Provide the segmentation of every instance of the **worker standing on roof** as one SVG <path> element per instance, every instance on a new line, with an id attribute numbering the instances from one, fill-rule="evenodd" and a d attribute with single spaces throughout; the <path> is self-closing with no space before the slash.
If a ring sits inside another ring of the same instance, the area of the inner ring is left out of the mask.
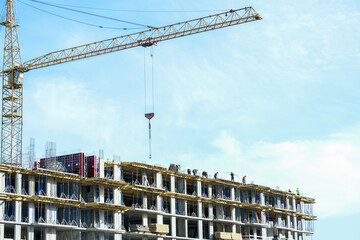
<path id="1" fill-rule="evenodd" d="M 296 192 L 299 197 L 300 193 L 299 188 L 297 188 L 296 191 Z"/>
<path id="2" fill-rule="evenodd" d="M 243 176 L 242 181 L 243 184 L 246 184 L 246 176 L 247 175 Z"/>
<path id="3" fill-rule="evenodd" d="M 214 179 L 217 179 L 218 173 L 217 171 L 214 175 Z"/>
<path id="4" fill-rule="evenodd" d="M 231 181 L 234 182 L 234 173 L 232 172 L 230 173 L 231 179 Z"/>
<path id="5" fill-rule="evenodd" d="M 196 176 L 198 171 L 197 169 L 193 169 L 193 175 Z"/>
<path id="6" fill-rule="evenodd" d="M 187 169 L 187 174 L 191 175 L 191 169 Z"/>

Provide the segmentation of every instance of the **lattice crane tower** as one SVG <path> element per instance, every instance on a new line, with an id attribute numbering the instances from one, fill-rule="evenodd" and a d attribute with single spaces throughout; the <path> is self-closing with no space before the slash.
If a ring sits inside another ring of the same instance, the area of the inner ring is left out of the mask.
<path id="1" fill-rule="evenodd" d="M 5 25 L 5 41 L 2 77 L 2 120 L 1 153 L 1 163 L 11 165 L 18 166 L 22 166 L 22 138 L 23 116 L 23 86 L 24 72 L 36 69 L 108 53 L 141 46 L 146 47 L 157 44 L 159 42 L 199 33 L 218 29 L 254 21 L 261 20 L 261 16 L 251 7 L 243 8 L 182 22 L 161 27 L 152 27 L 148 30 L 105 40 L 49 53 L 26 62 L 22 65 L 17 30 L 18 25 L 15 18 L 14 4 L 13 0 L 6 0 L 6 20 L 0 24 Z"/>

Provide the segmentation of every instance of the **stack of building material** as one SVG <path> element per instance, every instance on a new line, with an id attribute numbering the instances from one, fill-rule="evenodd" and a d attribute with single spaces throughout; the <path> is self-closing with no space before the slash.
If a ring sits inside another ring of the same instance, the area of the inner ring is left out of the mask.
<path id="1" fill-rule="evenodd" d="M 231 236 L 233 240 L 242 240 L 242 235 L 239 233 L 232 233 Z"/>
<path id="2" fill-rule="evenodd" d="M 158 234 L 168 234 L 169 232 L 169 225 L 163 224 L 150 224 L 150 232 Z"/>
<path id="3" fill-rule="evenodd" d="M 215 232 L 215 239 L 224 240 L 231 240 L 232 238 L 232 233 L 224 232 Z"/>
<path id="4" fill-rule="evenodd" d="M 130 227 L 130 231 L 133 232 L 149 232 L 149 227 L 143 225 L 137 224 L 131 224 Z"/>

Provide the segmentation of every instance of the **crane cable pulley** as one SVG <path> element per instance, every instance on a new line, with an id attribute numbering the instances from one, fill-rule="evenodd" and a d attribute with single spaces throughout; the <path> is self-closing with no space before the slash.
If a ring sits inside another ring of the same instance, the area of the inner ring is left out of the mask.
<path id="1" fill-rule="evenodd" d="M 152 103 L 151 101 L 152 107 L 152 112 L 147 112 L 147 87 L 146 68 L 146 46 L 144 46 L 144 91 L 145 111 L 145 116 L 149 121 L 149 159 L 151 159 L 151 120 L 154 116 L 155 115 L 154 110 L 154 70 L 153 51 L 153 46 L 151 46 L 151 55 L 150 53 L 151 61 L 151 91 Z"/>

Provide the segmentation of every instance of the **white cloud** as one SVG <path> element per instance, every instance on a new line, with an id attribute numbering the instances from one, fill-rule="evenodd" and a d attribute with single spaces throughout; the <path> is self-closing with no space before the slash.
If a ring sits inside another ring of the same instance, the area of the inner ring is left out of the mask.
<path id="1" fill-rule="evenodd" d="M 261 142 L 251 144 L 245 148 L 236 138 L 225 132 L 221 132 L 219 138 L 214 141 L 216 146 L 221 150 L 220 154 L 223 163 L 219 167 L 226 171 L 233 170 L 228 166 L 234 166 L 256 183 L 264 185 L 277 186 L 284 190 L 289 188 L 294 189 L 297 187 L 307 196 L 316 198 L 316 214 L 323 218 L 356 214 L 360 214 L 360 209 L 356 207 L 360 202 L 360 193 L 356 190 L 360 184 L 360 165 L 359 161 L 360 151 L 360 143 L 355 139 L 351 139 L 353 132 L 345 132 L 333 135 L 326 139 L 277 143 Z M 355 130 L 360 133 L 360 128 Z"/>

